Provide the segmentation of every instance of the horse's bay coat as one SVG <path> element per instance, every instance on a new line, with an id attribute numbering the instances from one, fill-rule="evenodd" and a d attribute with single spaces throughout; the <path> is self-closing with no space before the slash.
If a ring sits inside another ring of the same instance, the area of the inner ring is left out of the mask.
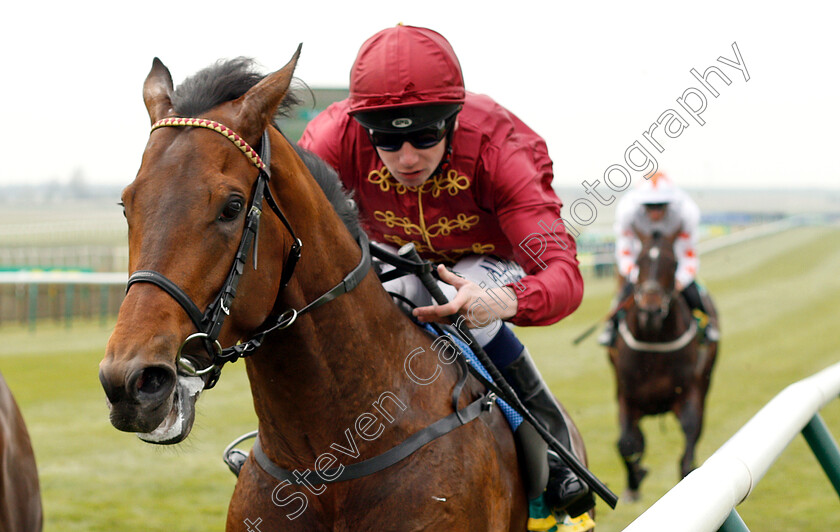
<path id="1" fill-rule="evenodd" d="M 28 432 L 17 404 L 2 375 L 0 375 L 0 532 L 31 532 L 41 530 L 42 524 L 42 511 L 38 477 L 35 459 Z"/>
<path id="2" fill-rule="evenodd" d="M 259 427 L 260 445 L 268 460 L 289 471 L 335 466 L 328 454 L 345 464 L 382 454 L 415 433 L 452 413 L 451 394 L 460 374 L 456 364 L 440 364 L 430 336 L 409 320 L 393 303 L 371 270 L 352 290 L 297 318 L 288 328 L 271 333 L 245 361 Z M 320 486 L 283 484 L 263 470 L 251 455 L 242 467 L 229 508 L 226 530 L 493 530 L 524 530 L 529 511 L 513 438 L 498 408 L 426 445 L 394 466 L 361 478 Z M 332 181 L 318 180 L 271 122 L 288 89 L 298 54 L 286 67 L 255 82 L 241 95 L 193 113 L 224 125 L 255 148 L 266 130 L 271 149 L 269 192 L 303 244 L 303 253 L 286 287 L 280 287 L 293 237 L 272 208 L 263 210 L 259 227 L 259 247 L 250 248 L 237 290 L 218 338 L 225 347 L 247 338 L 287 309 L 300 309 L 329 291 L 360 263 L 361 249 L 335 210 L 349 202 L 330 173 Z M 227 138 L 203 127 L 163 127 L 151 133 L 136 180 L 122 194 L 129 226 L 129 271 L 152 270 L 168 277 L 203 310 L 215 299 L 234 261 L 258 170 Z M 184 390 L 176 363 L 179 346 L 196 328 L 173 295 L 150 283 L 137 283 L 127 292 L 100 368 L 100 379 L 110 401 L 112 425 L 124 431 L 149 432 L 177 414 L 184 427 L 167 442 L 185 439 L 192 425 L 194 401 L 175 400 Z M 157 59 L 144 85 L 144 98 L 152 123 L 175 115 L 171 74 Z M 389 422 L 380 433 L 364 424 L 386 392 L 399 399 L 388 403 Z M 441 374 L 432 382 L 418 385 L 405 375 L 405 357 L 419 347 L 427 354 L 410 361 L 417 375 Z M 484 392 L 479 382 L 469 379 L 460 397 L 460 409 Z M 213 88 L 223 64 L 196 75 Z M 196 367 L 209 366 L 199 352 Z M 251 265 L 254 248 L 258 256 L 256 271 Z"/>

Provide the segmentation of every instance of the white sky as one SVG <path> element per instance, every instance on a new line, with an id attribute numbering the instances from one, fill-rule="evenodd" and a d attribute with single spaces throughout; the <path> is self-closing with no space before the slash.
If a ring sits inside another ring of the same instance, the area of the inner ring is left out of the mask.
<path id="1" fill-rule="evenodd" d="M 2 127 L 0 131 L 0 184 L 66 181 L 79 170 L 92 183 L 126 185 L 134 178 L 148 134 L 149 121 L 142 100 L 142 84 L 156 55 L 168 66 L 176 83 L 220 58 L 253 56 L 267 72 L 284 66 L 299 42 L 304 46 L 296 75 L 312 87 L 346 86 L 350 68 L 361 43 L 373 33 L 399 22 L 433 28 L 449 39 L 460 59 L 468 90 L 489 94 L 545 137 L 555 164 L 555 184 L 580 187 L 580 181 L 600 179 L 610 165 L 623 162 L 625 149 L 638 139 L 667 108 L 684 112 L 675 100 L 688 88 L 701 86 L 688 70 L 718 65 L 733 81 L 728 87 L 713 77 L 721 96 L 708 99 L 704 127 L 692 121 L 677 139 L 660 138 L 665 151 L 656 160 L 677 182 L 690 187 L 814 187 L 840 189 L 837 155 L 840 100 L 838 9 L 833 2 L 696 2 L 678 6 L 676 2 L 565 2 L 421 0 L 412 2 L 236 1 L 48 2 L 6 2 L 0 22 Z M 736 41 L 751 79 L 716 61 L 719 56 L 735 60 L 732 43 Z"/>

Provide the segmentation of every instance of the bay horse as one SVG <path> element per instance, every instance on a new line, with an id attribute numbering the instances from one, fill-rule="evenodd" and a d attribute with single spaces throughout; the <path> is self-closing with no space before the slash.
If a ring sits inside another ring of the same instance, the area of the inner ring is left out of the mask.
<path id="1" fill-rule="evenodd" d="M 40 489 L 35 457 L 28 432 L 19 408 L 2 374 L 0 374 L 0 532 L 32 532 L 41 530 L 43 520 Z"/>
<path id="2" fill-rule="evenodd" d="M 681 479 L 695 468 L 695 448 L 702 431 L 705 401 L 717 352 L 717 342 L 701 341 L 697 324 L 685 299 L 676 288 L 675 276 L 677 265 L 673 247 L 678 232 L 666 237 L 657 232 L 647 236 L 637 233 L 643 245 L 637 259 L 639 275 L 624 317 L 619 320 L 618 335 L 614 346 L 609 349 L 609 357 L 615 373 L 619 413 L 620 435 L 618 447 L 627 471 L 627 488 L 623 498 L 630 503 L 638 499 L 640 484 L 648 471 L 641 464 L 645 448 L 644 437 L 638 424 L 642 417 L 674 412 L 685 436 L 685 449 L 679 463 Z M 707 311 L 716 313 L 708 296 Z"/>
<path id="3" fill-rule="evenodd" d="M 258 421 L 259 437 L 241 468 L 228 511 L 226 530 L 484 530 L 526 530 L 528 507 L 511 430 L 475 379 L 468 379 L 459 398 L 453 392 L 462 380 L 458 366 L 437 353 L 433 338 L 415 325 L 393 302 L 370 267 L 367 243 L 354 206 L 333 171 L 316 157 L 291 144 L 273 124 L 276 111 L 289 103 L 289 88 L 300 47 L 286 67 L 264 77 L 254 74 L 244 58 L 208 67 L 174 89 L 169 70 L 156 58 L 144 85 L 144 99 L 153 127 L 135 180 L 124 191 L 121 198 L 129 228 L 129 286 L 100 367 L 100 379 L 109 402 L 111 423 L 119 430 L 137 432 L 144 441 L 160 444 L 180 443 L 190 433 L 199 392 L 213 385 L 224 362 L 244 357 Z M 423 429 L 479 406 L 474 418 L 376 473 L 342 477 L 347 471 L 364 469 L 365 459 L 392 454 Z M 270 208 L 260 216 L 263 199 Z M 573 436 L 583 449 L 579 432 Z"/>

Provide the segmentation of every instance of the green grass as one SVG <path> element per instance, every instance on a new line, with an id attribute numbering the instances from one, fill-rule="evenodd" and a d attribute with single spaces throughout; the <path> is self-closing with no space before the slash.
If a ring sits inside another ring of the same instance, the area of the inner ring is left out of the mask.
<path id="1" fill-rule="evenodd" d="M 1 328 L 0 367 L 24 414 L 36 453 L 39 470 L 47 531 L 138 531 L 159 530 L 197 531 L 222 530 L 235 479 L 220 459 L 223 448 L 235 437 L 254 428 L 256 423 L 244 366 L 240 363 L 228 367 L 221 382 L 201 399 L 193 432 L 185 444 L 172 447 L 146 445 L 133 435 L 119 432 L 110 425 L 104 395 L 98 380 L 98 367 L 110 330 L 96 323 L 76 323 L 70 331 L 62 326 L 39 325 L 35 335 L 24 329 Z"/>
<path id="2" fill-rule="evenodd" d="M 707 404 L 704 433 L 698 447 L 698 464 L 707 458 L 784 387 L 838 361 L 840 338 L 836 324 L 840 282 L 835 269 L 840 262 L 840 230 L 825 228 L 809 228 L 786 232 L 715 252 L 702 258 L 702 280 L 714 296 L 721 318 L 722 342 Z M 571 340 L 606 312 L 614 281 L 589 281 L 582 307 L 568 319 L 546 330 L 528 329 L 519 334 L 540 356 L 538 362 L 556 393 L 569 408 L 586 441 L 592 470 L 619 495 L 625 488 L 625 475 L 616 447 L 618 431 L 614 381 L 605 350 L 591 339 L 573 348 Z M 802 438 L 798 436 L 738 511 L 751 530 L 840 530 L 840 514 L 837 510 L 837 496 Z M 621 504 L 614 511 L 598 501 L 598 531 L 620 531 L 678 482 L 678 461 L 683 449 L 683 435 L 673 415 L 643 419 L 647 447 L 645 462 L 650 471 L 642 487 L 642 500 L 633 504 Z M 821 413 L 835 435 L 840 429 L 840 403 L 832 402 Z"/>
<path id="3" fill-rule="evenodd" d="M 39 466 L 46 519 L 45 531 L 222 530 L 235 479 L 220 460 L 221 451 L 234 437 L 256 427 L 247 380 L 241 363 L 227 367 L 219 385 L 200 398 L 195 429 L 185 444 L 171 448 L 154 447 L 111 427 L 96 371 L 110 330 L 96 322 L 74 322 L 72 330 L 60 325 L 39 324 L 36 331 L 4 325 L 0 328 L 0 368 L 21 406 L 31 434 Z M 829 228 L 803 228 L 717 251 L 702 258 L 702 279 L 715 297 L 721 317 L 723 339 L 707 405 L 705 430 L 697 451 L 700 464 L 784 387 L 838 361 L 840 280 L 835 272 L 840 261 L 840 230 Z M 569 409 L 586 439 L 591 469 L 618 494 L 625 488 L 623 468 L 615 446 L 618 432 L 613 376 L 605 353 L 591 338 L 576 347 L 570 341 L 607 311 L 614 286 L 612 279 L 587 279 L 585 301 L 575 314 L 554 327 L 518 329 L 556 394 Z M 802 438 L 798 436 L 738 511 L 752 530 L 840 530 L 837 496 Z M 682 450 L 682 434 L 672 415 L 646 419 L 642 424 L 647 444 L 646 464 L 650 470 L 638 504 L 621 504 L 614 511 L 599 502 L 597 523 L 599 532 L 620 531 L 677 482 L 678 460 Z M 840 404 L 836 400 L 821 412 L 833 434 L 840 432 Z"/>

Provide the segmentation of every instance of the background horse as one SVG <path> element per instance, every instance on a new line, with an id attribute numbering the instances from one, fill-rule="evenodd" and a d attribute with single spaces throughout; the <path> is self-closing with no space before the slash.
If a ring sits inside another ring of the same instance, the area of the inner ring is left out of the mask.
<path id="1" fill-rule="evenodd" d="M 619 334 L 614 347 L 609 349 L 609 356 L 615 372 L 621 435 L 617 445 L 627 470 L 628 487 L 624 498 L 632 502 L 638 498 L 639 486 L 647 471 L 640 465 L 646 445 L 639 424 L 641 417 L 674 412 L 685 434 L 685 450 L 679 463 L 680 476 L 685 477 L 695 466 L 695 448 L 702 430 L 705 400 L 717 351 L 717 343 L 700 343 L 696 322 L 686 302 L 675 287 L 676 260 L 672 246 L 679 232 L 667 238 L 655 233 L 649 237 L 641 235 L 642 247 L 638 257 L 639 278 L 634 289 L 633 299 L 619 323 Z M 709 302 L 709 313 L 716 312 Z"/>
<path id="2" fill-rule="evenodd" d="M 0 375 L 0 532 L 25 532 L 40 531 L 42 527 L 42 510 L 38 476 L 35 459 L 28 432 L 17 404 L 2 375 Z"/>
<path id="3" fill-rule="evenodd" d="M 151 133 L 136 180 L 124 190 L 123 201 L 129 228 L 129 268 L 137 282 L 130 285 L 100 367 L 100 378 L 109 401 L 111 424 L 155 443 L 174 443 L 185 439 L 192 425 L 196 397 L 213 372 L 198 377 L 188 369 L 209 367 L 208 354 L 188 349 L 179 362 L 180 347 L 203 319 L 198 308 L 222 309 L 227 317 L 217 334 L 222 346 L 257 337 L 245 362 L 259 424 L 259 445 L 268 461 L 294 475 L 294 481 L 279 481 L 251 453 L 240 472 L 227 517 L 227 530 L 250 530 L 255 523 L 272 530 L 525 530 L 527 504 L 511 433 L 497 407 L 428 444 L 387 469 L 345 482 L 321 483 L 338 469 L 381 454 L 429 425 L 453 413 L 452 394 L 460 369 L 436 351 L 431 339 L 394 305 L 374 274 L 358 267 L 365 262 L 358 240 L 363 239 L 355 211 L 334 173 L 323 162 L 291 145 L 271 123 L 287 92 L 298 54 L 286 67 L 261 79 L 244 59 L 215 65 L 186 80 L 175 92 L 168 69 L 156 59 L 144 85 L 144 100 L 153 124 L 174 117 L 201 117 L 204 122 L 169 122 Z M 261 215 L 253 246 L 244 244 L 260 187 L 251 145 L 264 151 L 270 144 L 270 180 L 264 196 L 273 209 Z M 483 393 L 480 386 L 470 378 L 458 404 L 461 409 Z M 199 334 L 197 341 L 222 354 L 211 334 Z M 238 269 L 236 299 L 228 298 L 229 280 Z M 264 336 L 259 333 L 274 323 L 277 330 Z M 351 283 L 349 272 L 361 272 Z"/>

